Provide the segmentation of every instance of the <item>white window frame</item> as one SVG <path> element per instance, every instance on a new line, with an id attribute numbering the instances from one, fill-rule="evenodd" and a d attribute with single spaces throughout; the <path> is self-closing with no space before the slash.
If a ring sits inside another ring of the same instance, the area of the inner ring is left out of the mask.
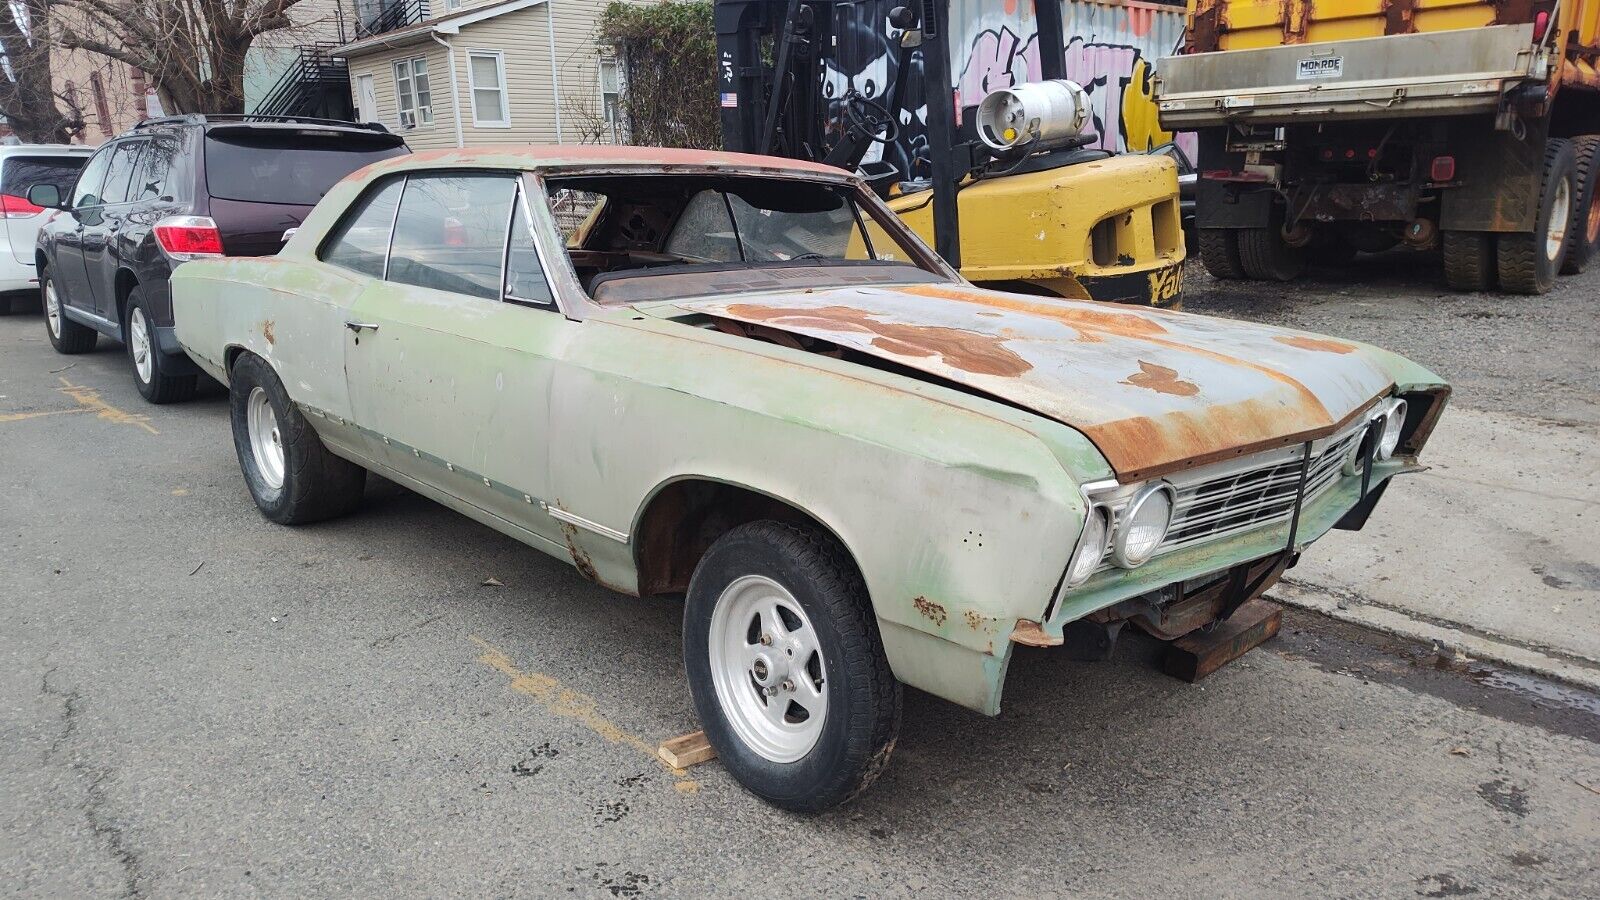
<path id="1" fill-rule="evenodd" d="M 401 131 L 433 126 L 434 122 L 432 107 L 433 93 L 427 55 L 400 59 L 393 61 L 393 71 L 395 82 L 395 99 L 397 111 L 397 123 Z M 428 80 L 429 103 L 425 105 L 420 104 L 415 80 L 419 74 Z M 417 68 L 420 63 L 421 73 Z"/>
<path id="2" fill-rule="evenodd" d="M 500 50 L 476 48 L 470 48 L 466 50 L 469 96 L 471 101 L 473 126 L 481 128 L 511 128 L 511 118 L 504 52 Z M 502 120 L 487 120 L 480 117 L 478 106 L 477 90 L 487 91 L 495 89 L 488 87 L 479 87 L 476 82 L 472 61 L 474 57 L 494 58 L 496 65 Z"/>
<path id="3" fill-rule="evenodd" d="M 619 60 L 612 57 L 600 57 L 597 61 L 597 94 L 600 103 L 602 118 L 609 132 L 610 141 L 614 143 L 625 143 L 623 132 L 621 109 L 621 95 L 623 90 L 622 71 Z M 609 66 L 615 75 L 616 88 L 614 92 L 607 92 L 605 82 L 605 72 Z M 617 101 L 611 110 L 615 115 L 608 115 L 605 96 L 609 93 L 614 93 Z"/>

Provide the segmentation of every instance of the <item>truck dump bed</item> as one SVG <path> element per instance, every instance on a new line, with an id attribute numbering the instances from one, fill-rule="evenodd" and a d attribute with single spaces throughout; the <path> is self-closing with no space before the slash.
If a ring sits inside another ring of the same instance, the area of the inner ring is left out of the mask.
<path id="1" fill-rule="evenodd" d="M 1547 21 L 1551 5 L 1519 0 L 1192 0 L 1184 54 L 1162 60 L 1155 88 L 1161 122 L 1169 130 L 1241 122 L 1283 123 L 1494 112 L 1505 92 L 1528 82 L 1589 91 L 1600 87 L 1595 65 L 1600 24 L 1600 0 L 1566 0 L 1554 9 L 1560 21 L 1553 34 L 1536 42 L 1534 33 Z"/>

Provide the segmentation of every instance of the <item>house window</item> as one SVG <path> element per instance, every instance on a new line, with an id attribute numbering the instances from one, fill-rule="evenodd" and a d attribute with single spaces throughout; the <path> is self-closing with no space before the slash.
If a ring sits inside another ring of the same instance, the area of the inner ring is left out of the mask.
<path id="1" fill-rule="evenodd" d="M 433 124 L 434 119 L 431 104 L 431 95 L 426 57 L 410 58 L 394 62 L 395 86 L 399 125 L 403 130 Z"/>
<path id="2" fill-rule="evenodd" d="M 468 76 L 473 108 L 473 125 L 479 127 L 510 127 L 510 121 L 503 52 L 496 50 L 468 50 Z"/>
<path id="3" fill-rule="evenodd" d="M 610 59 L 600 59 L 599 64 L 600 95 L 606 131 L 613 143 L 622 143 L 620 105 L 620 77 L 617 61 Z"/>

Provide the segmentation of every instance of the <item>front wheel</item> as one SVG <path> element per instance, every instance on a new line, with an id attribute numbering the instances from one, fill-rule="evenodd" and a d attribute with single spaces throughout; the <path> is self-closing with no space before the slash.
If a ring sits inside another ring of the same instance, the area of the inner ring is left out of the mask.
<path id="1" fill-rule="evenodd" d="M 50 267 L 44 267 L 40 274 L 40 286 L 45 312 L 45 322 L 50 343 L 58 353 L 72 355 L 86 353 L 94 349 L 99 334 L 93 329 L 67 318 L 63 310 L 64 303 Z"/>
<path id="2" fill-rule="evenodd" d="M 283 525 L 298 525 L 345 514 L 359 505 L 364 491 L 366 470 L 330 452 L 289 397 L 272 368 L 262 358 L 246 353 L 233 366 L 230 379 L 230 414 L 236 450 L 248 489 L 261 512 L 269 519 Z"/>
<path id="3" fill-rule="evenodd" d="M 690 690 L 705 733 L 727 769 L 749 790 L 781 808 L 815 813 L 845 802 L 867 788 L 885 768 L 900 727 L 901 688 L 888 666 L 863 580 L 839 543 L 823 532 L 769 520 L 739 525 L 717 540 L 695 567 L 685 605 L 684 652 Z"/>

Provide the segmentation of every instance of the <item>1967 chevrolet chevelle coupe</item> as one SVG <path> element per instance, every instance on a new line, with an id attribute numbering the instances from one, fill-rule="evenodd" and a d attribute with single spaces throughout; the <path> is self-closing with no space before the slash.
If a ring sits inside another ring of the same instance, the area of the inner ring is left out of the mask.
<path id="1" fill-rule="evenodd" d="M 172 278 L 178 337 L 190 356 L 230 387 L 233 436 L 248 489 L 268 519 L 294 525 L 352 511 L 370 469 L 575 566 L 588 578 L 626 594 L 685 594 L 684 655 L 690 690 L 707 734 L 727 768 L 754 793 L 789 809 L 818 810 L 851 798 L 881 771 L 897 738 L 902 683 L 995 715 L 1014 644 L 1057 645 L 1075 629 L 1135 625 L 1167 640 L 1231 614 L 1331 527 L 1360 527 L 1392 476 L 1411 469 L 1449 394 L 1439 377 L 1392 353 L 1348 341 L 1192 315 L 979 290 L 959 279 L 850 173 L 756 156 L 631 148 L 553 148 L 418 153 L 374 164 L 334 187 L 276 258 L 200 260 L 183 265 Z"/>

